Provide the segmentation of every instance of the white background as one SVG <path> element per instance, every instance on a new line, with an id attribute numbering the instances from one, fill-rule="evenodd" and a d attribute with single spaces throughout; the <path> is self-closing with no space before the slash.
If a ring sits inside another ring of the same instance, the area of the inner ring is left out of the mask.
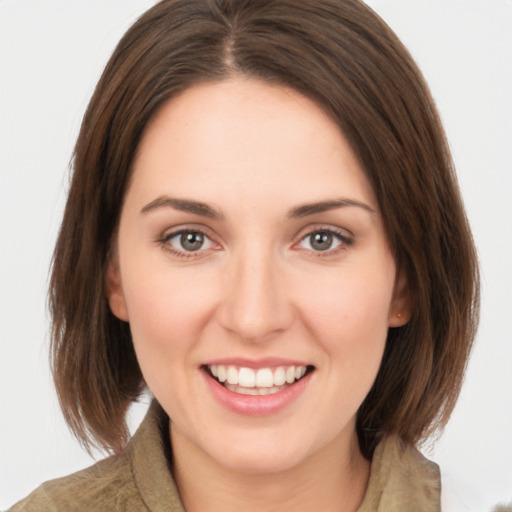
<path id="1" fill-rule="evenodd" d="M 154 1 L 143 0 L 0 0 L 0 457 L 0 509 L 5 509 L 45 480 L 62 476 L 92 463 L 67 431 L 58 408 L 48 369 L 48 321 L 45 300 L 49 263 L 63 208 L 68 180 L 68 164 L 83 112 L 104 64 L 124 31 Z M 367 2 L 389 23 L 410 50 L 426 76 L 438 104 L 449 137 L 465 201 L 479 251 L 483 276 L 481 325 L 463 392 L 450 424 L 441 440 L 425 454 L 439 463 L 445 477 L 447 511 L 487 511 L 499 501 L 512 503 L 512 350 L 510 321 L 512 314 L 512 0 L 372 0 Z M 141 406 L 132 413 L 134 427 L 144 411 Z"/>

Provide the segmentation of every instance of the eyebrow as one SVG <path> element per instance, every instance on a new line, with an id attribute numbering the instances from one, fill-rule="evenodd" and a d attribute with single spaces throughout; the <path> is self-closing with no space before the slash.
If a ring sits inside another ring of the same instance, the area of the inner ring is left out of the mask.
<path id="1" fill-rule="evenodd" d="M 160 196 L 143 207 L 140 213 L 145 214 L 152 211 L 163 208 L 172 208 L 181 211 L 187 212 L 213 219 L 220 220 L 224 219 L 224 215 L 210 204 L 193 200 L 175 198 L 168 196 Z M 366 204 L 356 200 L 345 198 L 337 198 L 328 200 L 303 204 L 289 210 L 287 214 L 287 218 L 302 218 L 311 215 L 328 211 L 334 209 L 346 207 L 357 207 L 362 209 L 371 213 L 375 213 L 375 210 Z"/>
<path id="2" fill-rule="evenodd" d="M 287 216 L 290 218 L 300 218 L 319 213 L 325 212 L 334 209 L 348 207 L 357 207 L 362 209 L 371 213 L 376 213 L 376 211 L 368 205 L 362 202 L 356 200 L 345 198 L 338 198 L 329 200 L 309 203 L 295 207 L 289 210 Z"/>
<path id="3" fill-rule="evenodd" d="M 193 200 L 175 198 L 168 196 L 160 196 L 143 207 L 140 213 L 145 214 L 152 211 L 163 208 L 170 208 L 214 219 L 222 219 L 225 217 L 216 208 L 206 203 Z"/>

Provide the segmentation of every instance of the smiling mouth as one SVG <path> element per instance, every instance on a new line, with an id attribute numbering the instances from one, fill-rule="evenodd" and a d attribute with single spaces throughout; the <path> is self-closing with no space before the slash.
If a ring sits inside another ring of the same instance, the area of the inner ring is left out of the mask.
<path id="1" fill-rule="evenodd" d="M 228 365 L 219 365 L 207 365 L 203 367 L 208 375 L 231 392 L 247 395 L 268 395 L 277 393 L 291 386 L 313 371 L 314 367 L 309 365 L 281 366 L 274 368 L 261 368 L 256 370 L 251 368 Z"/>

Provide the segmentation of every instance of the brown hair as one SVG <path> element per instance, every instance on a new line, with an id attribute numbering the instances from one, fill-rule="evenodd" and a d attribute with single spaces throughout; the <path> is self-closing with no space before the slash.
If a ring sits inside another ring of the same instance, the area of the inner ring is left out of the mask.
<path id="1" fill-rule="evenodd" d="M 134 155 L 146 124 L 164 102 L 195 83 L 220 80 L 238 74 L 292 87 L 316 101 L 336 121 L 359 158 L 378 199 L 388 236 L 400 269 L 407 276 L 413 307 L 412 319 L 403 327 L 390 329 L 382 365 L 375 382 L 358 413 L 357 428 L 362 451 L 369 458 L 382 434 L 394 433 L 414 445 L 446 423 L 456 402 L 475 333 L 478 313 L 478 271 L 474 246 L 463 208 L 445 136 L 428 89 L 410 55 L 387 25 L 360 0 L 163 0 L 144 14 L 125 34 L 108 63 L 87 109 L 74 153 L 74 170 L 63 221 L 54 254 L 50 292 L 50 306 L 53 317 L 52 350 L 54 378 L 64 416 L 73 431 L 86 448 L 93 444 L 118 452 L 129 438 L 124 417 L 129 406 L 145 387 L 131 341 L 129 326 L 110 312 L 103 288 L 111 241 L 116 229 Z"/>

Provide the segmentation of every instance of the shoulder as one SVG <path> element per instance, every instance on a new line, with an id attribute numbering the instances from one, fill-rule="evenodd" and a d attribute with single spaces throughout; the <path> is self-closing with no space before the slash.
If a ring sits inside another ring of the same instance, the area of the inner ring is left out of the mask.
<path id="1" fill-rule="evenodd" d="M 415 448 L 405 443 L 395 436 L 391 436 L 382 440 L 376 448 L 372 461 L 370 478 L 366 495 L 359 512 L 369 512 L 375 510 L 414 510 L 418 512 L 440 512 L 441 481 L 439 467 L 435 463 L 428 460 Z"/>
<path id="2" fill-rule="evenodd" d="M 65 477 L 45 482 L 25 499 L 19 502 L 10 509 L 13 512 L 52 511 L 67 511 L 72 510 L 91 511 L 106 510 L 119 511 L 140 510 L 145 508 L 141 500 L 133 478 L 128 453 L 107 458 L 86 469 Z"/>
<path id="3" fill-rule="evenodd" d="M 153 401 L 143 421 L 123 452 L 99 462 L 95 465 L 66 477 L 44 483 L 30 495 L 9 509 L 13 512 L 55 512 L 77 510 L 84 512 L 132 512 L 146 510 L 173 512 L 184 512 L 175 483 L 170 470 L 169 459 L 166 452 L 168 439 L 168 418 L 157 402 Z"/>

